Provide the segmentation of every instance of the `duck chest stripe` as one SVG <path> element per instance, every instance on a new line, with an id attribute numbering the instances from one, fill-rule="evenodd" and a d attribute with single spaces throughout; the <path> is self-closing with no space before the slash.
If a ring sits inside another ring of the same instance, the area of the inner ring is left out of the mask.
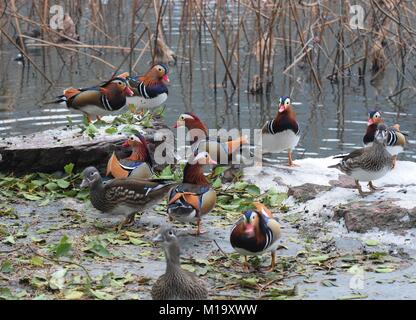
<path id="1" fill-rule="evenodd" d="M 270 120 L 272 121 L 269 121 L 268 125 L 268 129 L 269 133 L 274 134 L 275 134 L 275 132 L 273 128 L 274 120 Z"/>
<path id="2" fill-rule="evenodd" d="M 147 100 L 149 97 L 146 90 L 145 86 L 143 82 L 141 82 L 139 86 L 139 89 L 141 96 L 145 97 Z"/>
<path id="3" fill-rule="evenodd" d="M 101 96 L 101 100 L 103 107 L 107 110 L 111 111 L 113 110 L 106 96 L 104 95 Z"/>
<path id="4" fill-rule="evenodd" d="M 387 132 L 389 133 L 389 139 L 387 145 L 392 146 L 394 146 L 395 145 L 397 141 L 397 137 L 396 132 L 392 131 Z"/>

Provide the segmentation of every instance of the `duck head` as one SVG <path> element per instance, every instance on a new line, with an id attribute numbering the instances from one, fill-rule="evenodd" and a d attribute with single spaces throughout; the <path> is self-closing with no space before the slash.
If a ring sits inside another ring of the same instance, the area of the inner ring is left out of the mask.
<path id="1" fill-rule="evenodd" d="M 121 77 L 116 77 L 101 86 L 101 88 L 108 90 L 122 93 L 122 95 L 126 96 L 130 96 L 129 97 L 134 95 L 134 93 L 131 89 L 126 79 Z"/>
<path id="2" fill-rule="evenodd" d="M 259 223 L 259 216 L 257 212 L 253 210 L 249 210 L 243 213 L 243 225 L 244 233 L 247 237 L 252 238 L 250 237 L 255 237 L 255 230 Z"/>
<path id="3" fill-rule="evenodd" d="M 174 230 L 171 226 L 167 225 L 161 226 L 161 228 L 157 236 L 152 240 L 155 242 L 161 244 L 165 252 L 166 258 L 168 265 L 173 264 L 179 265 L 180 248 L 178 239 Z"/>
<path id="4" fill-rule="evenodd" d="M 188 162 L 191 164 L 195 164 L 204 165 L 213 164 L 217 164 L 217 162 L 210 157 L 209 153 L 204 151 L 205 152 L 201 152 L 194 157 Z"/>
<path id="5" fill-rule="evenodd" d="M 94 167 L 87 167 L 83 172 L 82 174 L 83 178 L 80 188 L 85 188 L 93 186 L 95 184 L 100 182 L 101 180 L 101 176 L 98 170 Z"/>
<path id="6" fill-rule="evenodd" d="M 377 129 L 375 135 L 374 141 L 376 141 L 381 144 L 387 144 L 388 132 L 387 126 L 382 123 L 380 124 L 378 124 Z"/>
<path id="7" fill-rule="evenodd" d="M 152 167 L 152 161 L 150 157 L 150 154 L 147 142 L 143 135 L 139 134 L 133 135 L 131 135 L 122 145 L 122 147 L 131 147 L 138 160 L 148 162 Z"/>
<path id="8" fill-rule="evenodd" d="M 368 125 L 378 124 L 383 122 L 380 111 L 374 110 L 376 111 L 373 111 L 369 112 Z"/>
<path id="9" fill-rule="evenodd" d="M 157 65 L 153 65 L 141 79 L 146 85 L 160 82 L 164 84 L 165 85 L 169 84 L 170 80 L 168 74 L 169 70 L 167 66 L 163 64 L 155 64 Z"/>
<path id="10" fill-rule="evenodd" d="M 291 101 L 290 97 L 286 96 L 281 96 L 279 99 L 279 113 L 283 113 L 287 111 L 291 108 Z"/>
<path id="11" fill-rule="evenodd" d="M 206 135 L 208 134 L 208 130 L 207 128 L 200 119 L 200 118 L 193 113 L 188 113 L 188 112 L 180 115 L 176 122 L 174 126 L 173 125 L 174 128 L 185 127 L 189 130 L 198 129 L 202 130 Z"/>

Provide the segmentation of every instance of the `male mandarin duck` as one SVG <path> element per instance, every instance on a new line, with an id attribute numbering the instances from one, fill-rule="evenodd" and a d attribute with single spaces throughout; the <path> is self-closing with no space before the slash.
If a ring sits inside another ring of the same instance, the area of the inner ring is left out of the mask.
<path id="1" fill-rule="evenodd" d="M 386 147 L 388 136 L 388 128 L 383 124 L 379 123 L 376 130 L 374 140 L 371 146 L 355 150 L 347 155 L 337 156 L 333 158 L 342 158 L 341 162 L 335 165 L 329 166 L 329 168 L 335 168 L 355 179 L 355 183 L 360 195 L 364 196 L 378 190 L 372 183 L 373 180 L 379 179 L 386 175 L 393 167 L 394 160 L 390 153 L 387 151 Z M 358 181 L 367 181 L 371 192 L 363 192 L 361 187 Z"/>
<path id="2" fill-rule="evenodd" d="M 279 98 L 279 108 L 275 118 L 266 122 L 262 129 L 262 144 L 256 143 L 257 147 L 262 147 L 262 153 L 278 153 L 288 149 L 288 166 L 297 166 L 293 163 L 292 156 L 292 151 L 298 144 L 300 137 L 300 131 L 299 126 L 296 120 L 296 115 L 291 104 L 291 99 L 285 95 Z"/>
<path id="3" fill-rule="evenodd" d="M 176 183 L 166 183 L 159 181 L 134 179 L 128 178 L 117 178 L 104 183 L 98 171 L 95 167 L 88 167 L 83 172 L 83 180 L 80 187 L 83 188 L 89 187 L 90 191 L 90 200 L 94 208 L 108 215 L 121 215 L 127 218 L 120 224 L 119 228 L 133 221 L 135 213 L 140 210 L 144 211 L 158 203 Z"/>
<path id="4" fill-rule="evenodd" d="M 203 171 L 202 166 L 208 164 L 216 164 L 216 161 L 213 160 L 207 152 L 201 152 L 192 159 L 189 160 L 184 169 L 183 178 L 183 182 L 177 186 L 174 187 L 169 191 L 167 212 L 171 218 L 176 219 L 182 222 L 190 222 L 197 221 L 197 226 L 196 235 L 203 233 L 201 230 L 201 221 L 202 217 L 211 211 L 215 207 L 216 201 L 216 192 L 210 185 L 205 176 Z"/>
<path id="5" fill-rule="evenodd" d="M 177 236 L 174 230 L 169 226 L 163 226 L 160 231 L 157 237 L 152 240 L 161 243 L 165 253 L 166 263 L 166 270 L 164 274 L 158 278 L 152 287 L 151 294 L 153 300 L 204 300 L 208 298 L 207 284 L 199 279 L 195 274 L 181 268 L 180 261 L 180 248 Z"/>
<path id="6" fill-rule="evenodd" d="M 245 257 L 244 269 L 248 272 L 248 267 L 247 256 L 260 255 L 266 252 L 271 252 L 271 264 L 270 271 L 274 271 L 275 263 L 276 250 L 278 246 L 278 239 L 280 238 L 281 234 L 280 224 L 274 218 L 270 210 L 261 203 L 256 202 L 254 203 L 255 209 L 244 212 L 241 218 L 236 222 L 231 231 L 230 240 L 231 244 L 235 251 L 236 251 Z"/>
<path id="7" fill-rule="evenodd" d="M 55 103 L 65 102 L 68 108 L 74 110 L 84 113 L 87 117 L 89 122 L 92 121 L 91 116 L 97 116 L 97 117 L 117 111 L 126 106 L 126 96 L 133 96 L 133 92 L 130 88 L 126 80 L 122 77 L 116 77 L 98 86 L 86 88 L 69 88 L 64 90 L 63 95 L 59 96 Z"/>
<path id="8" fill-rule="evenodd" d="M 196 154 L 202 152 L 208 152 L 213 160 L 221 164 L 228 164 L 231 160 L 233 155 L 240 150 L 241 146 L 248 143 L 246 136 L 241 136 L 237 139 L 224 142 L 219 141 L 219 139 L 215 140 L 209 138 L 207 126 L 193 113 L 184 113 L 179 117 L 174 126 L 174 128 L 185 127 L 189 130 L 189 134 L 192 142 L 192 151 Z"/>
<path id="9" fill-rule="evenodd" d="M 142 76 L 134 76 L 136 77 L 127 76 L 126 78 L 131 88 L 133 88 L 134 95 L 127 98 L 127 103 L 135 105 L 137 108 L 146 109 L 152 109 L 160 106 L 167 100 L 168 94 L 168 90 L 167 86 L 170 81 L 168 74 L 168 67 L 163 64 L 155 64 Z"/>
<path id="10" fill-rule="evenodd" d="M 119 160 L 114 151 L 108 162 L 106 175 L 111 175 L 115 178 L 124 178 L 129 177 L 139 179 L 149 179 L 152 175 L 152 170 L 153 164 L 148 147 L 146 139 L 140 134 L 130 136 L 123 144 L 123 147 L 132 147 L 132 152 L 129 157 Z"/>
<path id="11" fill-rule="evenodd" d="M 387 145 L 386 149 L 393 157 L 393 166 L 394 168 L 397 159 L 397 155 L 403 151 L 406 144 L 406 139 L 404 133 L 400 132 L 400 128 L 399 124 L 396 124 L 388 129 Z M 378 124 L 383 122 L 381 112 L 376 110 L 369 113 L 369 116 L 367 129 L 363 139 L 364 146 L 368 146 L 373 143 Z"/>

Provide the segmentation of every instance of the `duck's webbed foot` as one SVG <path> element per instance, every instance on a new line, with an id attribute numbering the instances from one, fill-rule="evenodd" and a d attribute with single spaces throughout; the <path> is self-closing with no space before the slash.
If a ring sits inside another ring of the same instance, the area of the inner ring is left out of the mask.
<path id="1" fill-rule="evenodd" d="M 382 190 L 382 188 L 378 188 L 373 185 L 371 180 L 370 182 L 369 180 L 368 186 L 373 192 Z"/>

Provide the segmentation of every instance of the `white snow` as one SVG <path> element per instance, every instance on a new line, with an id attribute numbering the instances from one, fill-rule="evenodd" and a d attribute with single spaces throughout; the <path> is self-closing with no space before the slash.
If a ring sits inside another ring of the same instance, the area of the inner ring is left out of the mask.
<path id="1" fill-rule="evenodd" d="M 340 159 L 327 158 L 307 158 L 294 161 L 300 167 L 288 168 L 285 163 L 260 167 L 249 167 L 244 169 L 245 180 L 258 185 L 264 192 L 274 186 L 279 192 L 286 192 L 289 188 L 309 183 L 327 186 L 331 186 L 330 181 L 335 182 L 344 174 L 336 169 L 329 169 L 328 166 L 338 163 Z M 412 209 L 416 207 L 416 162 L 398 160 L 394 169 L 378 180 L 374 181 L 374 185 L 383 189 L 364 198 L 369 203 L 382 200 L 390 200 L 395 204 L 406 209 Z M 324 222 L 324 216 L 332 213 L 332 209 L 338 205 L 350 202 L 363 200 L 355 189 L 336 186 L 325 192 L 321 192 L 317 197 L 304 203 L 296 203 L 291 196 L 284 203 L 290 207 L 290 213 L 301 213 L 307 217 L 307 221 L 311 223 L 319 221 Z M 338 223 L 331 220 L 327 224 L 331 229 L 331 235 L 355 238 L 360 240 L 371 239 L 377 240 L 381 244 L 393 244 L 405 246 L 416 250 L 416 243 L 415 239 L 416 229 L 409 230 L 405 235 L 398 235 L 385 231 L 375 230 L 362 234 L 347 231 L 342 222 Z M 367 187 L 365 183 L 361 183 L 364 191 Z"/>

